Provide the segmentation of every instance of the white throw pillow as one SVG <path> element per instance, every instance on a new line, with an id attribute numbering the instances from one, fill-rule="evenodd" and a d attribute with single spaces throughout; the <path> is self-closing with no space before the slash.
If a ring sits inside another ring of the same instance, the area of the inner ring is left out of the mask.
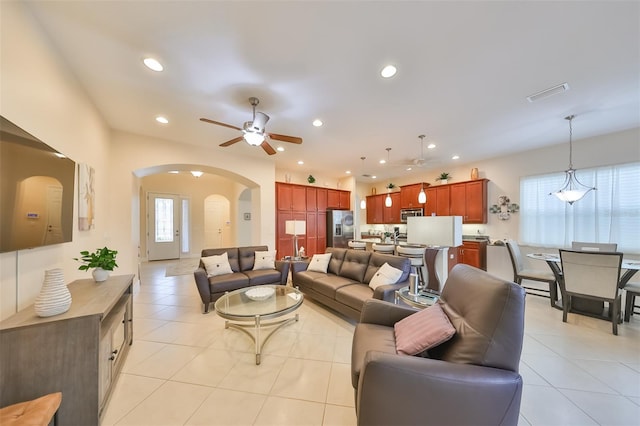
<path id="1" fill-rule="evenodd" d="M 370 281 L 369 286 L 374 290 L 381 285 L 395 284 L 399 280 L 402 275 L 402 270 L 393 267 L 385 262 L 378 270 L 374 275 Z"/>
<path id="2" fill-rule="evenodd" d="M 331 257 L 331 253 L 327 253 L 323 254 L 314 254 L 308 266 L 307 271 L 314 271 L 326 273 Z"/>
<path id="3" fill-rule="evenodd" d="M 230 265 L 228 259 L 228 255 L 226 252 L 221 255 L 217 255 L 209 256 L 201 258 L 206 270 L 208 277 L 211 277 L 225 274 L 229 274 L 233 273 Z"/>
<path id="4" fill-rule="evenodd" d="M 275 269 L 275 264 L 276 250 L 271 251 L 255 251 L 255 260 L 253 270 L 258 270 Z"/>

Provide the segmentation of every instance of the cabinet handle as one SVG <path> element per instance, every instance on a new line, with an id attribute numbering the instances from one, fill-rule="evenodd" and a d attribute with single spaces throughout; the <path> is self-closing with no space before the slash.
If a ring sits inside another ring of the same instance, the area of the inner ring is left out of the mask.
<path id="1" fill-rule="evenodd" d="M 111 355 L 109 358 L 109 360 L 113 361 L 115 359 L 115 355 Z"/>

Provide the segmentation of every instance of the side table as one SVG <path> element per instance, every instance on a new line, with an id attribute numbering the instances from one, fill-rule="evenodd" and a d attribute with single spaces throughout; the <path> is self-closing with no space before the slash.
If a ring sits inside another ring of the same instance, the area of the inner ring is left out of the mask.
<path id="1" fill-rule="evenodd" d="M 416 295 L 409 294 L 409 287 L 404 287 L 395 291 L 395 303 L 403 302 L 409 306 L 418 308 L 423 309 L 432 305 L 439 299 L 439 295 L 435 293 L 420 292 Z"/>

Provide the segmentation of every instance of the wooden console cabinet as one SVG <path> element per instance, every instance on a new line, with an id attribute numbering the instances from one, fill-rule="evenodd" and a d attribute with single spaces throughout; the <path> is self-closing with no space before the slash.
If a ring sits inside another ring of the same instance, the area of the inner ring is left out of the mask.
<path id="1" fill-rule="evenodd" d="M 463 263 L 486 271 L 487 269 L 486 259 L 487 241 L 472 241 L 464 240 L 463 245 L 458 248 L 458 263 Z"/>
<path id="2" fill-rule="evenodd" d="M 57 415 L 58 425 L 99 425 L 102 413 L 133 340 L 132 297 L 133 275 L 111 276 L 106 282 L 98 284 L 91 279 L 77 280 L 68 285 L 72 298 L 71 308 L 66 313 L 42 319 L 35 314 L 33 304 L 0 323 L 0 381 L 2 388 L 0 395 L 0 407 L 32 399 L 57 391 L 62 391 L 62 402 Z"/>

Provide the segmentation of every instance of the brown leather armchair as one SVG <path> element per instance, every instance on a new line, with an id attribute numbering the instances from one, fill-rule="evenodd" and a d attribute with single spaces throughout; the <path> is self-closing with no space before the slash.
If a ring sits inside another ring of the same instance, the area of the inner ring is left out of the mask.
<path id="1" fill-rule="evenodd" d="M 518 372 L 524 332 L 525 290 L 514 283 L 502 280 L 483 271 L 460 263 L 453 268 L 446 282 L 439 302 L 457 332 L 452 339 L 430 350 L 427 357 L 396 354 L 394 324 L 416 310 L 370 298 L 365 304 L 360 321 L 354 332 L 352 355 L 352 382 L 356 392 L 356 408 L 359 425 L 511 425 L 518 423 L 522 386 L 522 379 Z"/>

